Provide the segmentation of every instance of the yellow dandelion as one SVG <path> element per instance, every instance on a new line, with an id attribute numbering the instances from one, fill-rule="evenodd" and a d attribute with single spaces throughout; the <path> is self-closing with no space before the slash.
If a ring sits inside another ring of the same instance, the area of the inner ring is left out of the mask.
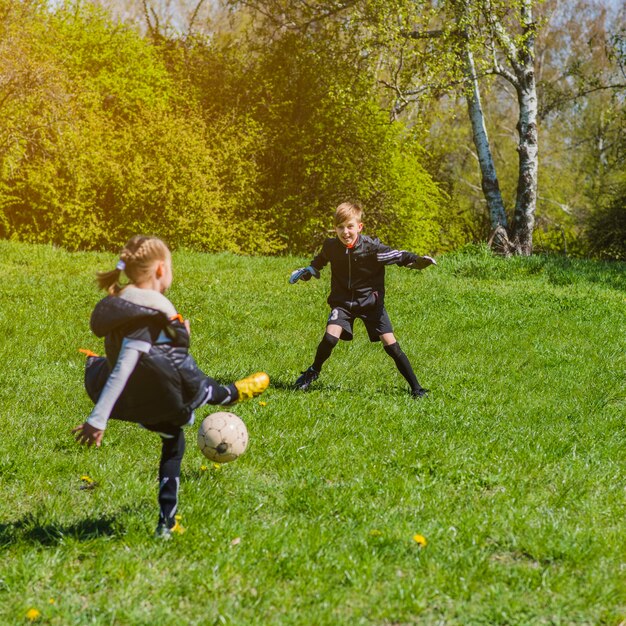
<path id="1" fill-rule="evenodd" d="M 186 530 L 180 523 L 181 518 L 182 519 L 181 515 L 175 515 L 175 524 L 171 529 L 171 533 L 183 534 Z"/>
<path id="2" fill-rule="evenodd" d="M 263 407 L 267 406 L 267 402 L 263 401 L 259 401 L 258 404 L 262 407 Z"/>
<path id="3" fill-rule="evenodd" d="M 412 539 L 417 543 L 420 548 L 424 547 L 427 545 L 427 541 L 425 537 L 419 534 L 415 534 Z"/>
<path id="4" fill-rule="evenodd" d="M 208 469 L 209 468 L 205 465 L 201 465 L 200 467 L 200 471 L 207 471 Z"/>
<path id="5" fill-rule="evenodd" d="M 216 470 L 220 470 L 221 468 L 221 464 L 217 463 L 213 463 L 213 468 Z"/>
<path id="6" fill-rule="evenodd" d="M 80 476 L 81 483 L 79 489 L 88 491 L 96 489 L 98 487 L 98 483 L 93 480 L 92 478 L 87 475 Z"/>
<path id="7" fill-rule="evenodd" d="M 382 536 L 382 532 L 380 530 L 376 529 L 372 529 L 369 534 L 371 535 L 369 536 L 375 537 Z"/>
<path id="8" fill-rule="evenodd" d="M 49 598 L 48 602 L 50 605 L 54 605 L 56 602 L 54 598 Z"/>
<path id="9" fill-rule="evenodd" d="M 30 621 L 34 621 L 40 618 L 41 616 L 41 612 L 34 608 L 30 608 L 26 613 L 26 618 Z"/>

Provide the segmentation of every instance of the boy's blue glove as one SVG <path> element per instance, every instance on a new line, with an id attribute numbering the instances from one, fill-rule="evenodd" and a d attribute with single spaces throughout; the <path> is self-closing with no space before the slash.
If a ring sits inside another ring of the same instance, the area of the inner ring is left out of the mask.
<path id="1" fill-rule="evenodd" d="M 319 271 L 312 266 L 307 266 L 307 267 L 296 270 L 292 273 L 289 279 L 289 284 L 295 284 L 299 280 L 309 281 L 311 277 L 315 277 L 317 280 L 320 276 Z"/>

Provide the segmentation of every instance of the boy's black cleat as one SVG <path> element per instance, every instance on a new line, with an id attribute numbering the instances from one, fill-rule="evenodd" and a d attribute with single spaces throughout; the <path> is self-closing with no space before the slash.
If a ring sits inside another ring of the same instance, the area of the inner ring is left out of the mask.
<path id="1" fill-rule="evenodd" d="M 314 367 L 310 367 L 303 372 L 301 376 L 297 379 L 294 385 L 294 389 L 302 391 L 306 391 L 315 380 L 319 377 L 319 372 L 312 368 Z"/>
<path id="2" fill-rule="evenodd" d="M 422 398 L 427 396 L 430 390 L 422 388 L 420 388 L 411 391 L 411 396 L 414 398 Z"/>

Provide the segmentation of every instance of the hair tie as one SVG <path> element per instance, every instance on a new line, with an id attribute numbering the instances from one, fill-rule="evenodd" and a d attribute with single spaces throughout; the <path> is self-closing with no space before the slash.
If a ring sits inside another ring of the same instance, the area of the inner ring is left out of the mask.
<path id="1" fill-rule="evenodd" d="M 126 266 L 125 262 L 121 259 L 119 259 L 116 265 L 116 269 L 120 271 L 124 271 Z"/>

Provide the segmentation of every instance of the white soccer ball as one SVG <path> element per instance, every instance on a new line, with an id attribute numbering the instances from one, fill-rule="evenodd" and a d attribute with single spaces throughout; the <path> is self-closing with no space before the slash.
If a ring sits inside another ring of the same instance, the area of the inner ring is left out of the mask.
<path id="1" fill-rule="evenodd" d="M 245 452 L 248 442 L 248 433 L 244 422 L 235 414 L 228 412 L 217 412 L 207 416 L 202 422 L 199 429 L 197 438 L 198 446 L 203 455 L 212 461 L 220 463 L 232 462 Z"/>

